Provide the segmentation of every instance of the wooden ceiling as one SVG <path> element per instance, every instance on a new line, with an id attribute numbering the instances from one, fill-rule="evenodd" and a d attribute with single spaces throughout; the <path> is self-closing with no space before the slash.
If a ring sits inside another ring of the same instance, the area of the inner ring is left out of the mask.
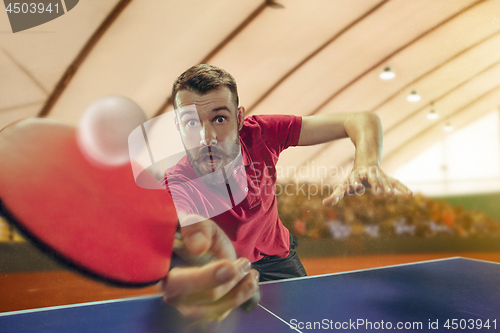
<path id="1" fill-rule="evenodd" d="M 304 116 L 323 113 L 369 111 L 380 115 L 385 133 L 383 167 L 391 172 L 442 137 L 444 123 L 451 122 L 456 130 L 500 106 L 500 3 L 496 0 L 282 0 L 268 1 L 246 0 L 187 0 L 181 1 L 107 0 L 103 1 L 81 1 L 72 11 L 49 23 L 15 34 L 11 32 L 6 13 L 0 14 L 0 128 L 17 119 L 41 115 L 77 124 L 86 107 L 94 100 L 109 94 L 120 94 L 135 100 L 150 118 L 172 109 L 169 103 L 171 85 L 175 78 L 192 64 L 207 62 L 222 67 L 234 75 L 239 85 L 240 101 L 249 114 L 292 114 Z M 290 149 L 284 152 L 279 163 L 281 167 L 347 166 L 352 163 L 354 149 L 347 139 L 328 144 Z M 388 66 L 397 76 L 386 81 L 380 79 L 379 74 Z M 420 102 L 410 103 L 405 99 L 413 90 L 421 96 Z M 432 107 L 441 116 L 431 122 L 426 116 Z M 318 178 L 310 172 L 304 178 Z"/>

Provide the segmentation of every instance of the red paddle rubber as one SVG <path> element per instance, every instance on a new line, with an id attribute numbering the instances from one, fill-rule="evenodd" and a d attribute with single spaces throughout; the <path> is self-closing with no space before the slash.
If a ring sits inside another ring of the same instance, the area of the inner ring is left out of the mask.
<path id="1" fill-rule="evenodd" d="M 38 243 L 52 251 L 60 258 L 82 271 L 95 277 L 115 284 L 136 286 L 155 283 L 168 274 L 175 232 L 177 227 L 177 215 L 171 198 L 165 190 L 149 190 L 138 187 L 135 183 L 130 164 L 114 168 L 100 169 L 90 164 L 81 153 L 76 142 L 76 128 L 60 122 L 46 119 L 29 119 L 12 124 L 0 131 L 0 198 L 5 215 Z"/>

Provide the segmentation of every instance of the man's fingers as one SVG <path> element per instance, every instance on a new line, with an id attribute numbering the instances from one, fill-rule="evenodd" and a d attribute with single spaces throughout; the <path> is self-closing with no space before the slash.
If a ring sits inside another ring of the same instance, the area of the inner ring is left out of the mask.
<path id="1" fill-rule="evenodd" d="M 383 192 L 384 190 L 385 194 L 391 196 L 395 194 L 395 189 L 394 191 L 393 185 L 389 177 L 388 177 L 384 175 L 381 177 L 381 181 L 383 188 Z"/>
<path id="2" fill-rule="evenodd" d="M 189 267 L 175 268 L 170 271 L 163 286 L 164 292 L 164 298 L 167 303 L 176 304 L 190 303 L 195 304 L 204 304 L 216 301 L 231 290 L 242 279 L 247 275 L 251 268 L 251 263 L 245 258 L 240 258 L 234 262 L 230 262 L 226 260 L 220 260 L 201 267 Z"/>
<path id="3" fill-rule="evenodd" d="M 327 198 L 323 200 L 323 205 L 328 206 L 334 205 L 338 203 L 343 197 L 345 193 L 347 186 L 347 181 L 345 181 L 344 184 L 340 184 L 336 185 L 332 194 Z"/>
<path id="4" fill-rule="evenodd" d="M 163 282 L 164 298 L 165 302 L 174 304 L 180 302 L 183 298 L 200 293 L 213 288 L 232 279 L 236 276 L 236 269 L 231 269 L 232 265 L 229 261 L 220 260 L 222 261 L 210 263 L 201 267 L 176 267 L 170 270 L 168 275 Z M 216 274 L 220 270 L 227 273 L 225 274 Z M 227 281 L 220 282 L 222 278 Z"/>
<path id="5" fill-rule="evenodd" d="M 259 278 L 259 274 L 257 270 L 253 270 L 243 279 L 226 295 L 218 301 L 214 303 L 209 305 L 209 313 L 218 313 L 225 314 L 230 312 L 228 311 L 241 305 L 251 298 L 257 291 L 259 289 L 258 284 Z"/>
<path id="6" fill-rule="evenodd" d="M 357 169 L 352 171 L 348 177 L 349 183 L 350 186 L 348 187 L 347 192 L 351 195 L 360 191 L 363 189 L 363 179 L 366 178 L 365 172 L 364 168 L 360 168 L 357 171 L 358 167 Z"/>
<path id="7" fill-rule="evenodd" d="M 391 177 L 389 177 L 394 188 L 395 189 L 404 194 L 409 195 L 413 195 L 413 192 L 406 186 L 398 180 Z"/>
<path id="8" fill-rule="evenodd" d="M 217 224 L 210 220 L 206 220 L 192 224 L 189 224 L 189 219 L 199 220 L 201 216 L 195 215 L 189 215 L 184 218 L 183 222 L 187 222 L 185 227 L 181 227 L 180 231 L 184 241 L 184 245 L 191 254 L 199 255 L 208 251 L 217 259 L 227 259 L 231 261 L 237 260 L 236 253 L 231 242 L 227 236 Z"/>
<path id="9" fill-rule="evenodd" d="M 199 216 L 194 214 L 192 215 L 188 215 L 183 218 L 181 222 L 182 227 L 180 231 L 184 242 L 184 244 L 190 253 L 198 255 L 203 253 L 209 250 L 211 243 L 212 237 L 215 232 L 213 229 L 213 225 L 205 220 L 200 222 L 193 222 L 201 220 Z"/>
<path id="10" fill-rule="evenodd" d="M 225 318 L 229 314 L 230 310 L 241 305 L 253 296 L 258 289 L 259 272 L 253 269 L 247 275 L 225 295 L 215 302 L 208 304 L 186 304 L 178 305 L 177 307 L 182 314 L 187 317 L 207 320 L 212 321 L 219 321 Z"/>
<path id="11" fill-rule="evenodd" d="M 379 168 L 374 167 L 370 167 L 368 173 L 368 181 L 375 195 L 382 195 L 384 192 L 382 183 L 380 179 L 379 170 Z"/>
<path id="12" fill-rule="evenodd" d="M 357 173 L 358 178 L 359 178 L 362 183 L 367 181 L 368 179 L 368 169 L 364 167 L 360 167 L 362 168 L 358 168 Z"/>
<path id="13" fill-rule="evenodd" d="M 323 200 L 323 205 L 328 206 L 337 204 L 345 195 L 362 194 L 364 193 L 364 188 L 368 188 L 371 187 L 374 194 L 379 196 L 386 195 L 393 196 L 396 192 L 396 190 L 404 194 L 413 195 L 413 192 L 403 184 L 394 178 L 387 176 L 378 166 L 366 167 L 358 167 L 353 170 L 343 184 L 336 186 L 332 195 Z"/>
<path id="14" fill-rule="evenodd" d="M 251 270 L 251 264 L 249 260 L 242 257 L 237 260 L 233 263 L 233 267 L 224 267 L 215 271 L 215 282 L 219 282 L 228 281 L 224 283 L 216 286 L 197 295 L 193 295 L 186 298 L 186 301 L 190 303 L 210 304 L 217 301 L 233 289 Z"/>
<path id="15" fill-rule="evenodd" d="M 247 276 L 251 270 L 251 264 L 249 260 L 243 257 L 236 260 L 236 253 L 230 240 L 220 227 L 210 220 L 206 220 L 196 215 L 186 215 L 180 218 L 182 226 L 180 232 L 183 239 L 183 248 L 178 249 L 186 256 L 194 255 L 194 259 L 209 256 L 202 261 L 210 260 L 210 255 L 220 260 L 210 262 L 202 266 L 192 267 L 177 267 L 172 269 L 164 280 L 162 286 L 165 302 L 173 305 L 186 316 L 190 317 L 203 318 L 210 315 L 223 318 L 233 308 L 250 298 L 253 294 L 247 295 L 250 288 L 255 292 L 258 280 L 258 272 L 254 271 L 252 275 L 255 281 L 251 282 L 251 288 L 247 286 L 252 279 L 248 280 Z M 247 281 L 246 285 L 241 281 Z"/>

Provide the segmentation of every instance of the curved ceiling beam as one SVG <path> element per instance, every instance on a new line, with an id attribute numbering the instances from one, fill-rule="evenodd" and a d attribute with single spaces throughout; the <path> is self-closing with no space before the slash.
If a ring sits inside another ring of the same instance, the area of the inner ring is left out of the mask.
<path id="1" fill-rule="evenodd" d="M 263 3 L 256 9 L 237 27 L 220 43 L 206 56 L 199 62 L 202 64 L 207 63 L 219 52 L 228 44 L 242 31 L 256 18 L 263 12 L 266 7 L 271 6 L 269 1 Z"/>
<path id="2" fill-rule="evenodd" d="M 254 104 L 247 108 L 246 115 L 249 115 L 253 109 L 257 106 L 263 101 L 279 86 L 288 78 L 296 72 L 300 68 L 319 53 L 349 30 L 367 17 L 380 8 L 390 0 L 384 0 L 373 7 L 366 12 L 341 30 L 324 43 L 322 45 L 307 56 L 300 62 L 276 81 L 274 85 L 269 88 L 262 96 L 258 98 Z"/>
<path id="3" fill-rule="evenodd" d="M 391 132 L 400 125 L 412 117 L 416 114 L 424 109 L 429 107 L 435 102 L 440 100 L 444 98 L 451 93 L 456 90 L 468 83 L 479 76 L 487 72 L 494 67 L 500 65 L 500 60 L 499 60 L 476 74 L 465 81 L 456 86 L 452 89 L 446 92 L 429 103 L 410 113 L 404 118 L 397 123 L 392 126 L 385 131 L 384 130 L 384 134 L 387 134 Z"/>
<path id="4" fill-rule="evenodd" d="M 478 4 L 487 0 L 481 0 L 469 6 L 460 12 L 454 15 L 405 45 L 376 65 L 356 78 L 330 97 L 317 108 L 309 115 L 313 115 L 316 113 L 344 90 L 353 84 L 363 76 L 382 64 L 396 54 L 437 28 L 448 22 L 454 18 Z M 500 32 L 496 32 L 451 57 L 445 61 L 428 71 L 409 83 L 375 107 L 373 113 L 380 107 L 399 95 L 399 91 L 407 88 L 413 85 L 420 80 L 426 77 L 470 50 L 485 42 L 499 34 Z M 336 142 L 331 142 L 326 144 L 311 157 L 313 159 L 318 157 L 331 147 Z M 398 125 L 400 125 L 403 121 L 417 112 L 421 111 L 424 108 L 430 106 L 427 104 L 413 113 L 384 132 L 386 134 Z M 495 64 L 482 71 L 463 83 L 464 84 L 472 79 L 488 70 L 498 63 Z M 450 93 L 461 86 L 463 85 L 461 84 L 454 87 L 449 91 L 443 95 L 444 96 Z M 434 102 L 442 98 L 441 96 L 433 101 Z M 300 165 L 303 166 L 304 162 Z"/>
<path id="5" fill-rule="evenodd" d="M 69 66 L 46 101 L 40 112 L 38 113 L 38 117 L 44 117 L 48 115 L 80 67 L 100 39 L 118 17 L 132 0 L 120 0 L 118 4 L 113 9 L 106 18 L 92 35 L 77 56 Z"/>
<path id="6" fill-rule="evenodd" d="M 263 12 L 266 7 L 279 8 L 275 7 L 277 4 L 271 1 L 265 1 L 256 9 L 237 27 L 207 55 L 198 63 L 202 64 L 207 63 L 219 52 L 237 36 L 244 29 L 257 17 Z M 172 102 L 172 97 L 173 96 L 169 95 L 164 102 L 156 112 L 153 118 L 158 116 L 162 114 Z"/>
<path id="7" fill-rule="evenodd" d="M 318 112 L 336 97 L 345 90 L 354 84 L 366 75 L 376 68 L 382 66 L 390 59 L 402 51 L 426 36 L 457 17 L 467 11 L 471 9 L 482 2 L 486 1 L 488 0 L 479 0 L 451 16 L 437 25 L 431 28 L 406 44 L 402 46 L 374 65 L 356 77 L 340 89 L 327 98 L 325 101 L 312 111 L 309 115 L 313 115 Z"/>
<path id="8" fill-rule="evenodd" d="M 50 94 L 40 81 L 36 78 L 34 74 L 32 73 L 24 66 L 13 56 L 6 50 L 6 49 L 2 48 L 1 49 L 8 58 L 13 62 L 15 66 L 29 78 L 45 95 L 46 95 Z"/>
<path id="9" fill-rule="evenodd" d="M 500 89 L 500 85 L 496 85 L 496 86 L 492 88 L 483 94 L 464 106 L 458 109 L 452 113 L 446 116 L 446 118 L 441 121 L 437 123 L 433 123 L 432 125 L 428 126 L 418 133 L 411 137 L 405 140 L 399 147 L 395 149 L 386 156 L 384 158 L 388 159 L 389 158 L 396 154 L 400 151 L 405 148 L 406 145 L 424 135 L 438 126 L 442 126 L 443 121 L 444 122 L 451 117 L 455 117 L 466 110 L 471 107 L 475 104 L 481 102 L 482 99 L 486 97 L 493 92 Z"/>
<path id="10" fill-rule="evenodd" d="M 18 104 L 14 106 L 4 107 L 6 108 L 0 108 L 0 113 L 2 113 L 16 110 L 25 108 L 31 106 L 35 105 L 42 104 L 46 101 L 43 100 L 38 100 L 40 101 L 35 101 L 27 103 L 22 104 Z"/>
<path id="11" fill-rule="evenodd" d="M 480 45 L 481 43 L 486 42 L 500 34 L 500 31 L 497 31 L 489 36 L 474 44 L 460 52 L 456 54 L 452 57 L 423 74 L 399 90 L 405 90 L 413 85 L 417 82 L 429 76 L 433 73 L 454 60 L 461 56 L 467 52 Z M 383 132 L 388 133 L 393 130 L 393 129 L 424 108 L 429 106 L 432 102 L 411 113 L 406 117 Z M 457 88 L 470 81 L 491 68 L 498 64 L 498 61 L 496 63 L 488 67 L 457 86 L 454 88 Z M 389 97 L 374 108 L 374 110 L 378 109 L 383 105 L 387 103 L 391 100 L 398 97 L 401 93 L 397 92 Z M 434 100 L 439 100 L 450 92 L 448 92 L 443 95 Z"/>
<path id="12" fill-rule="evenodd" d="M 440 96 L 433 100 L 433 102 L 437 102 L 445 98 L 469 82 L 473 79 L 482 75 L 500 64 L 499 60 L 485 69 L 479 72 L 469 79 L 455 86 Z M 423 106 L 409 115 L 403 120 L 399 122 L 388 130 L 384 131 L 384 135 L 388 134 L 392 130 L 417 113 L 430 106 L 430 103 Z M 326 145 L 315 154 L 312 157 L 312 159 L 316 158 L 322 154 L 328 149 L 332 147 L 336 143 L 333 142 Z M 482 95 L 471 103 L 472 104 L 482 97 L 486 95 L 499 87 L 496 87 Z M 353 158 L 348 158 L 350 159 L 344 160 L 343 164 L 349 163 Z M 385 156 L 384 155 L 384 159 L 392 154 L 392 152 Z M 452 116 L 456 113 L 453 113 L 446 117 L 448 118 Z M 469 103 L 467 106 L 462 108 L 470 107 Z M 404 145 L 406 142 L 400 145 L 400 146 Z M 401 148 L 397 148 L 394 150 L 398 150 Z M 427 128 L 423 130 L 424 132 Z M 301 166 L 305 165 L 303 163 Z"/>

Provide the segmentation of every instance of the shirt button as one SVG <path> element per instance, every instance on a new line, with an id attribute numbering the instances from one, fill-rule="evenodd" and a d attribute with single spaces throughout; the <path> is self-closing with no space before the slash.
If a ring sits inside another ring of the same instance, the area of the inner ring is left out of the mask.
<path id="1" fill-rule="evenodd" d="M 237 172 L 238 171 L 234 170 L 234 174 L 237 174 Z"/>
<path id="2" fill-rule="evenodd" d="M 245 192 L 248 192 L 248 187 L 245 187 Z"/>

